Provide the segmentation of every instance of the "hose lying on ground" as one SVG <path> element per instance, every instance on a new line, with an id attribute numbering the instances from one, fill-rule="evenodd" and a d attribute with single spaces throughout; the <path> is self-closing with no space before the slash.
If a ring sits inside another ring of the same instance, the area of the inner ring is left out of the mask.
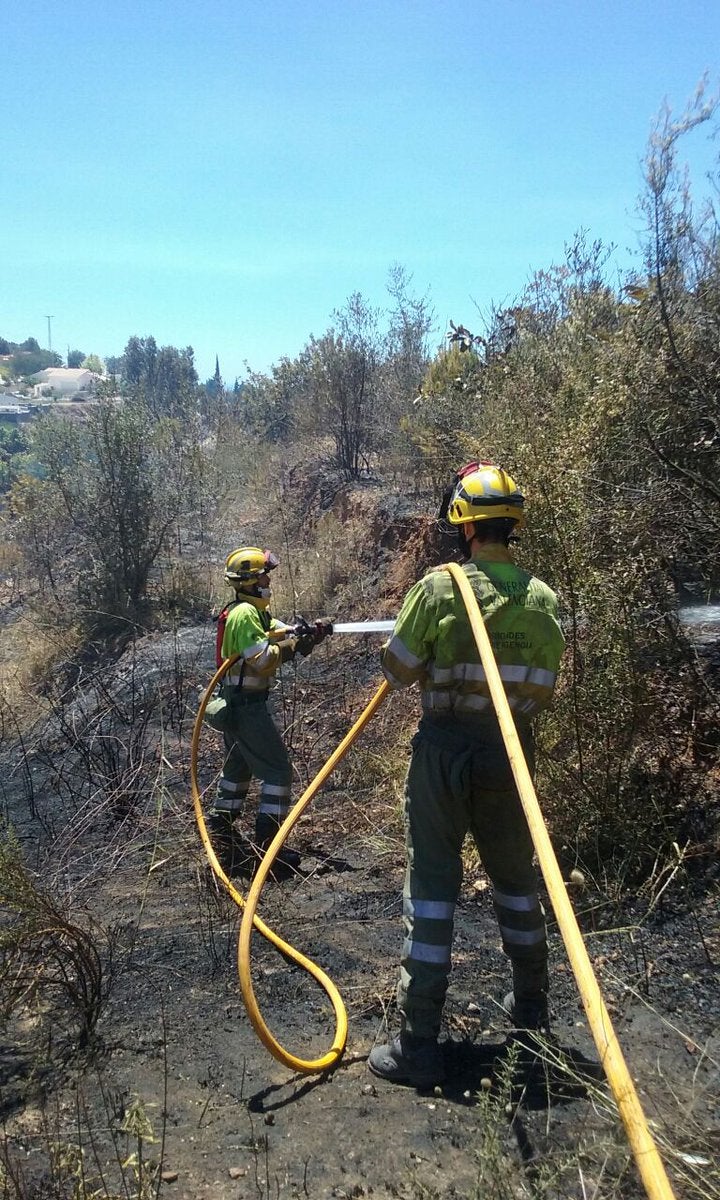
<path id="1" fill-rule="evenodd" d="M 220 865 L 207 832 L 197 777 L 198 748 L 205 711 L 215 688 L 239 657 L 235 655 L 227 660 L 218 668 L 203 696 L 194 724 L 191 747 L 190 782 L 196 821 L 211 868 L 243 913 L 238 946 L 238 970 L 243 999 L 252 1025 L 261 1041 L 277 1060 L 298 1072 L 313 1073 L 329 1070 L 336 1064 L 344 1051 L 347 1037 L 347 1013 L 341 997 L 333 982 L 319 966 L 286 942 L 255 914 L 262 889 L 277 856 L 288 835 L 316 794 L 375 712 L 388 691 L 388 685 L 383 683 L 360 716 L 289 813 L 260 863 L 246 898 L 237 890 Z M 285 1050 L 272 1034 L 263 1019 L 253 991 L 250 967 L 250 942 L 253 928 L 263 935 L 271 944 L 294 963 L 308 972 L 325 991 L 333 1007 L 335 1018 L 335 1034 L 330 1051 L 317 1059 L 304 1059 Z"/>

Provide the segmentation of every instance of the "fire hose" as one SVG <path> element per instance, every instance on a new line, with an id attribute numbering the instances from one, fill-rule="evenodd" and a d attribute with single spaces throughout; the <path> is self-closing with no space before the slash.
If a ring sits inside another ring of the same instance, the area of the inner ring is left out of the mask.
<path id="1" fill-rule="evenodd" d="M 235 656 L 222 664 L 213 677 L 200 704 L 193 731 L 191 750 L 191 789 L 197 824 L 211 867 L 243 913 L 238 943 L 238 970 L 243 998 L 253 1029 L 275 1059 L 299 1072 L 314 1073 L 329 1070 L 339 1062 L 347 1040 L 347 1013 L 337 988 L 321 968 L 278 936 L 255 914 L 260 895 L 282 845 L 316 794 L 379 707 L 389 690 L 384 681 L 351 729 L 289 813 L 261 861 L 245 899 L 232 884 L 220 866 L 206 830 L 197 778 L 197 756 L 203 717 L 212 692 L 239 656 Z M 601 994 L 546 827 L 487 632 L 468 578 L 457 563 L 445 564 L 464 601 L 513 774 L 548 893 L 569 958 L 595 1044 L 620 1113 L 642 1182 L 650 1200 L 674 1200 L 674 1196 Z M 287 1052 L 268 1029 L 255 998 L 250 971 L 250 944 L 254 928 L 294 963 L 304 968 L 324 989 L 335 1011 L 335 1035 L 329 1052 L 316 1059 L 304 1059 Z M 363 632 L 372 624 L 379 631 L 392 629 L 394 622 L 359 622 L 333 626 L 335 632 Z"/>
<path id="2" fill-rule="evenodd" d="M 260 863 L 246 898 L 237 890 L 220 865 L 207 832 L 197 776 L 198 749 L 204 714 L 214 690 L 240 656 L 236 655 L 225 660 L 215 673 L 201 701 L 194 724 L 191 747 L 190 782 L 196 822 L 212 870 L 243 914 L 238 947 L 238 969 L 243 999 L 255 1032 L 272 1055 L 284 1064 L 299 1072 L 314 1073 L 328 1070 L 338 1062 L 344 1050 L 347 1037 L 347 1013 L 341 997 L 333 982 L 319 966 L 285 941 L 255 914 L 260 893 L 286 838 L 318 791 L 382 701 L 388 689 L 387 683 L 383 683 L 362 714 L 287 816 Z M 335 1034 L 330 1051 L 317 1059 L 303 1059 L 286 1051 L 274 1037 L 263 1020 L 253 991 L 250 970 L 250 940 L 253 927 L 280 952 L 311 975 L 326 993 L 333 1007 L 335 1018 Z"/>

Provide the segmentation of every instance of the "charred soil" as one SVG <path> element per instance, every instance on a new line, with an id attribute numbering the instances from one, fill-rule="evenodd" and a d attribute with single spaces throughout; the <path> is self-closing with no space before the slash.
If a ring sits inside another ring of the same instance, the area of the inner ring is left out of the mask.
<path id="1" fill-rule="evenodd" d="M 418 713 L 406 697 L 391 696 L 326 785 L 292 837 L 304 860 L 300 873 L 263 891 L 258 914 L 281 936 L 321 965 L 341 991 L 350 1019 L 347 1049 L 336 1069 L 322 1076 L 300 1076 L 268 1055 L 247 1019 L 238 987 L 236 956 L 240 912 L 211 874 L 195 827 L 188 787 L 190 733 L 198 696 L 209 678 L 214 630 L 207 625 L 142 639 L 38 723 L 23 745 L 4 743 L 4 803 L 33 881 L 94 937 L 103 965 L 100 1012 L 88 1044 L 81 1048 L 72 989 L 26 950 L 4 960 L 37 981 L 7 1010 L 0 1059 L 5 1164 L 0 1195 L 17 1199 L 162 1196 L 170 1200 L 241 1200 L 252 1197 L 636 1197 L 642 1193 L 551 913 L 553 1042 L 529 1078 L 508 1053 L 502 1000 L 510 976 L 499 946 L 489 887 L 469 847 L 456 925 L 452 980 L 442 1036 L 449 1081 L 429 1094 L 386 1084 L 369 1074 L 365 1061 L 372 1046 L 395 1029 L 394 992 L 401 933 L 402 843 L 400 801 L 406 757 L 390 751 L 403 729 L 409 739 Z M 628 1063 L 680 1196 L 718 1196 L 720 1013 L 717 893 L 694 894 L 680 871 L 641 896 L 618 905 L 590 878 L 572 891 L 576 910 Z M 288 668 L 273 695 L 276 716 L 291 746 L 299 795 L 379 686 L 376 640 L 352 646 L 326 645 L 298 669 Z M 331 1006 L 313 981 L 255 934 L 251 973 L 258 1003 L 272 1034 L 292 1053 L 311 1058 L 328 1050 L 334 1030 Z M 200 743 L 200 781 L 210 790 L 221 762 L 221 747 L 208 730 Z"/>

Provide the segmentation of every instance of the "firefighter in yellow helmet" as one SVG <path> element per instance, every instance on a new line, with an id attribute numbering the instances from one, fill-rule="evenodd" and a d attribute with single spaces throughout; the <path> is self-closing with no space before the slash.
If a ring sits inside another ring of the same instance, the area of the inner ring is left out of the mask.
<path id="1" fill-rule="evenodd" d="M 401 1031 L 393 1040 L 372 1050 L 368 1063 L 373 1073 L 391 1081 L 423 1087 L 442 1082 L 445 1058 L 438 1038 L 450 971 L 454 913 L 462 878 L 461 850 L 466 834 L 471 832 L 491 883 L 503 947 L 512 964 L 513 991 L 504 1002 L 517 1028 L 535 1030 L 547 1026 L 547 952 L 544 915 L 538 898 L 532 844 L 464 604 L 446 570 L 427 573 L 407 594 L 381 663 L 391 688 L 421 687 L 422 715 L 413 743 L 405 796 L 407 864 L 403 896 L 404 939 L 397 992 Z M 551 702 L 563 646 L 556 596 L 546 584 L 513 563 L 508 543 L 524 522 L 524 498 L 510 474 L 491 463 L 474 462 L 458 472 L 443 499 L 440 515 L 458 534 L 465 570 L 483 615 L 529 767 L 533 768 L 532 719 Z"/>
<path id="2" fill-rule="evenodd" d="M 279 666 L 299 654 L 306 656 L 333 630 L 330 621 L 320 620 L 311 625 L 288 626 L 270 614 L 271 591 L 270 574 L 280 564 L 272 552 L 253 546 L 234 550 L 225 561 L 225 582 L 234 589 L 235 599 L 222 612 L 219 619 L 217 655 L 219 663 L 235 655 L 241 656 L 224 678 L 220 697 L 209 703 L 205 717 L 212 728 L 223 733 L 226 755 L 214 802 L 207 821 L 208 831 L 221 864 L 229 875 L 251 869 L 260 853 L 269 846 L 290 806 L 292 770 L 287 751 L 267 707 L 268 689 Z M 250 845 L 238 836 L 234 822 L 243 811 L 252 776 L 260 780 L 260 800 L 255 822 L 255 839 Z M 285 847 L 276 860 L 276 874 L 299 868 L 300 855 Z"/>

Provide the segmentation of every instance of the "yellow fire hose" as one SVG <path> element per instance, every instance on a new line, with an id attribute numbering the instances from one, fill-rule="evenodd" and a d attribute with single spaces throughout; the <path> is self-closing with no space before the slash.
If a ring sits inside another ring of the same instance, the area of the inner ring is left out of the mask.
<path id="1" fill-rule="evenodd" d="M 516 783 L 547 889 L 575 977 L 591 1031 L 603 1066 L 612 1090 L 646 1191 L 651 1200 L 673 1200 L 673 1193 L 661 1159 L 651 1134 L 599 988 L 575 915 L 570 902 L 540 808 L 496 662 L 489 637 L 470 583 L 459 564 L 451 563 L 446 566 L 458 588 L 465 604 Z"/>
<path id="2" fill-rule="evenodd" d="M 285 840 L 311 801 L 384 699 L 389 686 L 384 681 L 359 718 L 289 813 L 260 863 L 246 899 L 234 886 L 222 869 L 213 848 L 206 828 L 197 776 L 198 749 L 204 714 L 215 687 L 240 656 L 236 655 L 225 661 L 217 670 L 203 696 L 194 724 L 191 746 L 190 779 L 195 816 L 201 838 L 211 867 L 243 914 L 238 945 L 238 969 L 243 999 L 254 1030 L 269 1052 L 283 1064 L 299 1072 L 314 1073 L 328 1070 L 336 1064 L 344 1051 L 347 1037 L 347 1013 L 341 997 L 333 982 L 319 966 L 286 942 L 256 915 L 259 896 L 277 855 Z M 274 1037 L 263 1020 L 253 991 L 250 969 L 250 941 L 253 927 L 263 935 L 271 944 L 293 962 L 307 971 L 326 992 L 335 1013 L 335 1035 L 330 1050 L 318 1059 L 304 1059 L 287 1052 Z"/>
<path id="3" fill-rule="evenodd" d="M 378 708 L 389 689 L 384 681 L 361 715 L 285 819 L 258 868 L 246 899 L 237 891 L 220 867 L 206 830 L 197 778 L 197 756 L 203 717 L 213 690 L 238 658 L 237 654 L 223 663 L 212 678 L 198 710 L 191 745 L 191 788 L 197 824 L 211 867 L 243 913 L 238 944 L 238 970 L 244 1003 L 255 1031 L 270 1053 L 280 1062 L 302 1073 L 325 1072 L 337 1063 L 344 1050 L 347 1036 L 347 1014 L 338 990 L 320 967 L 283 940 L 255 915 L 260 894 L 284 841 L 316 794 Z M 642 1109 L 596 979 L 543 818 L 487 632 L 468 578 L 457 563 L 444 565 L 457 586 L 468 615 L 515 780 L 544 879 L 600 1058 L 617 1104 L 644 1187 L 650 1200 L 674 1200 L 674 1195 Z M 319 983 L 329 997 L 335 1013 L 336 1031 L 330 1051 L 318 1059 L 302 1059 L 286 1051 L 273 1036 L 262 1018 L 253 990 L 250 972 L 250 946 L 253 927 Z"/>

